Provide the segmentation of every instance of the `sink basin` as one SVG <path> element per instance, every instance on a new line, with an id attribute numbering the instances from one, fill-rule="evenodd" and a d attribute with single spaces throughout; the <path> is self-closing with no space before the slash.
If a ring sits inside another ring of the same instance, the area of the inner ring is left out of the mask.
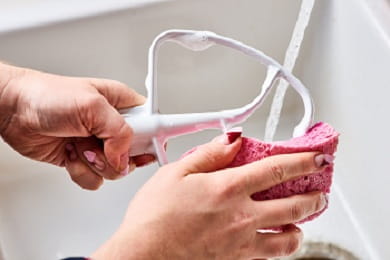
<path id="1" fill-rule="evenodd" d="M 349 250 L 362 259 L 390 259 L 387 235 L 389 229 L 385 224 L 390 217 L 390 210 L 386 205 L 390 192 L 384 185 L 390 182 L 386 162 L 388 152 L 390 125 L 388 118 L 390 90 L 387 85 L 390 80 L 390 43 L 385 19 L 379 19 L 374 8 L 363 0 L 329 0 L 316 3 L 299 58 L 294 72 L 310 90 L 316 105 L 316 120 L 329 122 L 341 133 L 339 150 L 337 154 L 335 178 L 329 209 L 317 220 L 303 225 L 307 240 L 331 242 Z M 238 2 L 233 0 L 124 1 L 108 7 L 108 1 L 99 1 L 101 8 L 88 10 L 87 0 L 77 5 L 75 0 L 62 5 L 67 13 L 59 18 L 46 14 L 59 9 L 49 4 L 44 10 L 31 6 L 33 14 L 27 17 L 28 9 L 13 8 L 14 16 L 1 16 L 4 22 L 0 30 L 0 58 L 14 64 L 65 75 L 113 78 L 124 82 L 145 95 L 144 82 L 146 74 L 147 50 L 154 37 L 163 30 L 174 28 L 208 30 L 240 40 L 261 50 L 282 63 L 293 30 L 301 2 L 297 0 L 247 0 Z M 157 170 L 157 164 L 138 170 L 120 181 L 108 182 L 97 192 L 84 191 L 71 182 L 65 170 L 23 158 L 5 144 L 0 142 L 0 247 L 3 259 L 55 259 L 67 256 L 88 255 L 110 236 L 119 224 L 129 202 L 137 190 Z M 162 47 L 159 65 L 159 86 L 161 112 L 174 113 L 209 111 L 236 107 L 248 103 L 259 91 L 266 70 L 251 59 L 226 49 L 216 47 L 201 53 L 193 53 L 172 44 Z M 302 115 L 302 106 L 299 96 L 293 91 L 288 91 L 276 139 L 291 138 L 293 128 Z M 169 159 L 174 160 L 191 147 L 209 140 L 219 133 L 214 130 L 175 139 L 169 145 Z M 262 138 L 270 103 L 270 100 L 244 124 L 244 135 Z M 24 22 L 15 23 L 19 15 Z"/>

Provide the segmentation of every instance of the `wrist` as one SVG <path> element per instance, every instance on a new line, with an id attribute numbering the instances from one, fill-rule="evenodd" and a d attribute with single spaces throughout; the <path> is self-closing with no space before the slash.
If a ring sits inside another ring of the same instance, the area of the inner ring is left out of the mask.
<path id="1" fill-rule="evenodd" d="M 11 88 L 12 83 L 19 78 L 24 74 L 25 69 L 20 68 L 0 62 L 0 112 L 1 110 L 0 117 L 0 136 L 6 128 L 16 110 L 17 92 L 15 88 Z"/>
<path id="2" fill-rule="evenodd" d="M 122 260 L 123 259 L 168 259 L 170 258 L 165 258 L 156 245 L 154 239 L 146 234 L 149 232 L 145 232 L 137 233 L 136 231 L 132 232 L 127 231 L 122 233 L 122 230 L 118 230 L 112 237 L 97 250 L 92 254 L 91 259 L 95 260 L 114 259 Z"/>

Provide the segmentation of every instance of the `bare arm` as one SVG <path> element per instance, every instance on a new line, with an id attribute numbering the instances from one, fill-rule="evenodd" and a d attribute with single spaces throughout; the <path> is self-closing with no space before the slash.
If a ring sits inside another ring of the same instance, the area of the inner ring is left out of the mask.
<path id="1" fill-rule="evenodd" d="M 292 224 L 322 209 L 326 204 L 324 195 L 320 192 L 315 192 L 279 199 L 264 201 L 255 201 L 250 197 L 253 193 L 264 190 L 279 183 L 323 169 L 323 156 L 317 157 L 318 153 L 305 153 L 274 156 L 239 167 L 224 169 L 233 159 L 241 146 L 241 137 L 230 143 L 222 136 L 200 148 L 180 161 L 169 164 L 161 168 L 140 190 L 130 204 L 126 215 L 118 231 L 99 249 L 92 255 L 92 259 L 98 260 L 109 259 L 227 259 L 264 259 L 289 255 L 298 249 L 302 238 L 302 231 Z M 283 226 L 282 232 L 257 232 L 257 229 Z"/>

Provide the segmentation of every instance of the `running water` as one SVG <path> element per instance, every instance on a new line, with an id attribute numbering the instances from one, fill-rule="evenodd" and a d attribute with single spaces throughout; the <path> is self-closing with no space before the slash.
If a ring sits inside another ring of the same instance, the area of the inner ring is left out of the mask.
<path id="1" fill-rule="evenodd" d="M 303 0 L 301 6 L 297 21 L 293 33 L 292 38 L 288 47 L 283 65 L 288 71 L 292 71 L 294 67 L 297 58 L 299 54 L 300 48 L 304 37 L 304 33 L 307 26 L 309 22 L 311 13 L 315 2 L 315 0 Z M 264 140 L 268 142 L 272 141 L 274 138 L 277 126 L 278 126 L 280 116 L 283 105 L 285 94 L 289 85 L 286 80 L 280 79 L 279 84 L 275 93 L 270 113 L 267 120 L 266 125 Z"/>

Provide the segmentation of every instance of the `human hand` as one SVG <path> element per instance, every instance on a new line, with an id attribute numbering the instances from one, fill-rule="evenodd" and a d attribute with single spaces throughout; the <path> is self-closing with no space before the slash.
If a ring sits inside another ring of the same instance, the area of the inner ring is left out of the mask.
<path id="1" fill-rule="evenodd" d="M 101 79 L 66 77 L 0 64 L 0 70 L 3 75 L 12 75 L 0 81 L 4 83 L 0 90 L 0 109 L 2 113 L 0 117 L 0 133 L 4 140 L 19 153 L 32 159 L 66 167 L 72 179 L 82 187 L 88 189 L 97 189 L 102 183 L 104 179 L 115 179 L 126 174 L 137 166 L 145 164 L 154 158 L 150 156 L 141 156 L 129 159 L 128 153 L 132 136 L 132 130 L 116 110 L 144 104 L 145 98 L 121 83 L 116 81 Z"/>
<path id="2" fill-rule="evenodd" d="M 162 167 L 140 190 L 130 204 L 122 224 L 112 238 L 93 254 L 92 259 L 208 259 L 261 259 L 292 254 L 299 247 L 302 236 L 301 230 L 293 224 L 323 209 L 326 204 L 325 196 L 320 192 L 315 192 L 267 201 L 255 201 L 250 198 L 253 193 L 267 189 L 282 182 L 322 170 L 323 156 L 313 152 L 272 156 L 243 166 L 223 169 L 232 162 L 241 145 L 241 138 L 234 139 L 230 133 L 230 140 L 226 136 L 222 136 L 205 145 L 198 147 L 196 151 L 181 160 Z M 261 229 L 284 226 L 280 233 L 267 232 Z"/>

